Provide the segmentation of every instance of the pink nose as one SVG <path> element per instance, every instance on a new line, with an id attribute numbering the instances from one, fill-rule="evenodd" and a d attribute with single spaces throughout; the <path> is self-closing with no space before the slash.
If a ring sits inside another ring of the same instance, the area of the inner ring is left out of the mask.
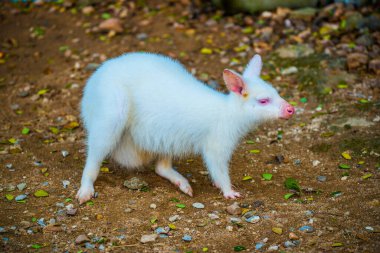
<path id="1" fill-rule="evenodd" d="M 286 110 L 286 113 L 290 116 L 294 114 L 295 110 L 293 106 L 289 105 L 288 105 L 285 110 Z"/>

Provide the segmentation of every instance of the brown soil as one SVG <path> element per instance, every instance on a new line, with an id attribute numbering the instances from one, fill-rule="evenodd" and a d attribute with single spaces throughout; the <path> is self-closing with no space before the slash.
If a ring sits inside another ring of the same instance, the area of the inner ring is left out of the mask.
<path id="1" fill-rule="evenodd" d="M 0 14 L 0 35 L 5 62 L 0 65 L 0 152 L 0 196 L 0 224 L 6 231 L 1 233 L 0 252 L 64 252 L 95 251 L 102 243 L 92 242 L 97 248 L 93 250 L 75 244 L 76 236 L 86 234 L 89 238 L 104 237 L 106 250 L 113 252 L 201 252 L 207 248 L 209 252 L 233 252 L 235 246 L 242 245 L 249 251 L 254 251 L 256 243 L 268 238 L 264 250 L 271 245 L 279 245 L 280 250 L 288 252 L 376 252 L 380 245 L 379 178 L 379 123 L 372 121 L 380 112 L 374 103 L 364 108 L 349 93 L 354 91 L 378 98 L 377 90 L 368 88 L 366 80 L 374 80 L 374 76 L 366 72 L 355 72 L 351 90 L 338 90 L 324 102 L 323 115 L 314 111 L 320 101 L 310 93 L 306 104 L 298 102 L 298 114 L 290 121 L 279 121 L 260 127 L 243 139 L 235 152 L 230 165 L 232 182 L 245 197 L 236 201 L 250 210 L 255 210 L 261 218 L 260 223 L 250 224 L 243 220 L 241 225 L 232 224 L 225 208 L 235 201 L 225 199 L 202 172 L 206 170 L 200 157 L 188 157 L 175 162 L 175 167 L 190 179 L 194 192 L 194 198 L 186 196 L 165 180 L 156 175 L 152 169 L 128 173 L 111 161 L 106 165 L 112 173 L 101 173 L 94 187 L 99 194 L 92 204 L 79 206 L 75 200 L 71 202 L 78 211 L 74 216 L 60 215 L 58 203 L 65 203 L 66 198 L 74 198 L 79 186 L 85 158 L 84 132 L 82 126 L 72 129 L 67 124 L 80 121 L 79 106 L 83 85 L 92 72 L 85 69 L 88 63 L 97 63 L 125 52 L 138 51 L 160 52 L 177 58 L 190 70 L 195 67 L 199 78 L 212 79 L 222 83 L 221 72 L 227 65 L 220 62 L 222 57 L 232 58 L 237 56 L 232 48 L 238 46 L 243 36 L 240 31 L 223 31 L 230 18 L 222 18 L 216 26 L 209 27 L 203 24 L 213 13 L 205 14 L 197 20 L 187 21 L 183 27 L 176 28 L 171 18 L 177 19 L 186 8 L 182 4 L 164 5 L 155 15 L 148 15 L 144 9 L 136 8 L 122 21 L 128 32 L 100 40 L 101 33 L 85 33 L 87 29 L 101 23 L 100 10 L 89 16 L 71 13 L 69 7 L 64 10 L 58 5 L 43 5 L 24 12 L 12 5 L 2 4 Z M 155 216 L 157 226 L 167 226 L 169 216 L 180 214 L 180 220 L 172 222 L 176 227 L 171 236 L 145 244 L 140 243 L 141 235 L 153 233 L 151 219 Z M 307 93 L 297 91 L 297 82 L 285 78 L 279 81 L 272 81 L 289 100 L 297 101 Z M 285 200 L 283 195 L 289 192 L 283 185 L 287 177 L 297 178 L 302 188 L 313 188 L 311 192 L 304 191 L 301 196 Z M 149 183 L 148 191 L 133 191 L 123 187 L 123 181 L 136 176 Z M 332 127 L 339 120 L 352 117 L 367 119 L 371 126 Z M 42 230 L 33 218 L 49 220 L 54 217 L 62 231 L 50 233 Z M 292 230 L 300 237 L 300 244 L 294 248 L 285 248 L 283 244 Z M 220 48 L 228 52 L 224 57 L 215 53 L 208 55 L 198 53 L 202 47 Z M 17 195 L 30 192 L 25 204 L 6 200 L 5 194 Z M 6 192 L 7 184 L 16 185 L 23 182 L 27 183 L 26 190 Z M 32 28 L 43 27 L 45 32 L 42 38 L 31 38 Z M 341 162 L 351 166 L 347 180 L 341 180 L 345 171 L 337 168 Z M 32 195 L 38 189 L 49 191 L 49 197 L 37 198 Z M 297 229 L 304 225 L 314 226 L 315 232 L 305 234 Z M 265 172 L 274 174 L 272 181 L 263 181 L 260 175 Z M 135 35 L 144 32 L 150 37 L 145 41 L 138 40 Z M 11 137 L 17 139 L 22 150 L 15 149 L 15 145 L 8 142 Z M 340 154 L 348 149 L 353 160 L 345 160 Z M 191 206 L 195 201 L 205 204 L 205 209 L 196 209 Z M 177 199 L 187 207 L 178 209 L 172 199 Z M 67 45 L 72 51 L 70 55 L 58 49 Z M 282 235 L 272 232 L 272 227 L 282 227 Z M 192 236 L 192 242 L 183 242 L 182 237 L 187 234 Z M 20 134 L 24 126 L 32 129 L 28 135 Z M 213 212 L 219 215 L 219 219 L 211 220 L 208 215 Z M 284 132 L 281 140 L 277 140 L 277 132 L 281 128 Z M 69 180 L 71 184 L 65 190 L 61 180 Z M 327 176 L 326 182 L 316 181 L 319 175 Z M 195 35 L 185 35 L 189 28 L 195 29 Z M 331 192 L 342 191 L 342 196 L 332 197 Z M 274 158 L 281 154 L 286 160 L 279 162 Z M 61 150 L 66 150 L 71 154 L 64 158 Z M 254 54 L 250 51 L 241 66 Z M 336 135 L 324 137 L 320 134 L 330 132 Z M 242 181 L 245 175 L 252 176 L 252 180 Z M 49 127 L 56 127 L 60 133 L 53 133 Z M 260 149 L 260 154 L 249 153 L 253 149 Z M 367 225 L 373 227 L 376 233 L 366 230 Z M 49 89 L 45 94 L 35 95 L 43 89 Z M 311 217 L 305 214 L 309 209 L 315 213 Z M 361 178 L 369 172 L 373 176 L 367 179 Z M 35 244 L 42 245 L 41 249 L 32 249 Z M 333 243 L 342 243 L 342 247 L 333 247 Z M 264 54 L 264 61 L 269 61 L 269 54 Z M 254 140 L 256 144 L 247 144 L 246 140 Z M 149 208 L 152 203 L 157 205 L 156 209 Z M 35 165 L 36 160 L 42 162 L 41 166 Z M 47 175 L 40 171 L 47 167 Z M 263 205 L 257 207 L 257 201 L 262 201 Z M 12 164 L 12 169 L 6 168 L 6 164 Z M 227 226 L 233 226 L 232 231 L 228 231 Z M 312 166 L 316 159 L 320 164 Z M 357 165 L 359 161 L 365 161 L 363 165 Z"/>

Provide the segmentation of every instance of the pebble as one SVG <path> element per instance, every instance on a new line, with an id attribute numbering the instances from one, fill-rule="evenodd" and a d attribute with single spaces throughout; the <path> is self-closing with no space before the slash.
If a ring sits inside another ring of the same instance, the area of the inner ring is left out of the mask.
<path id="1" fill-rule="evenodd" d="M 69 156 L 70 153 L 66 150 L 62 150 L 61 153 L 64 158 L 68 156 Z"/>
<path id="2" fill-rule="evenodd" d="M 321 162 L 317 160 L 316 160 L 312 161 L 313 168 L 314 167 L 318 166 Z"/>
<path id="3" fill-rule="evenodd" d="M 142 235 L 141 240 L 140 238 L 140 242 L 145 243 L 152 242 L 156 240 L 158 236 L 157 234 L 150 234 L 146 235 Z"/>
<path id="4" fill-rule="evenodd" d="M 289 235 L 289 239 L 292 240 L 298 240 L 299 238 L 294 232 L 290 232 Z"/>
<path id="5" fill-rule="evenodd" d="M 68 216 L 72 216 L 76 215 L 77 211 L 77 209 L 76 208 L 72 208 L 67 210 L 66 209 L 66 213 Z"/>
<path id="6" fill-rule="evenodd" d="M 314 211 L 310 210 L 307 210 L 305 213 L 306 216 L 313 216 L 314 215 Z"/>
<path id="7" fill-rule="evenodd" d="M 257 201 L 254 201 L 252 206 L 254 207 L 252 208 L 258 208 L 262 206 L 264 206 L 264 201 L 259 200 L 255 200 Z"/>
<path id="8" fill-rule="evenodd" d="M 368 60 L 368 56 L 367 54 L 357 53 L 352 53 L 347 56 L 347 65 L 349 70 L 356 69 L 367 64 Z"/>
<path id="9" fill-rule="evenodd" d="M 281 69 L 281 74 L 284 75 L 289 75 L 294 74 L 298 72 L 298 68 L 294 66 L 292 66 L 287 68 L 286 68 L 282 70 Z"/>
<path id="10" fill-rule="evenodd" d="M 27 198 L 27 195 L 23 194 L 19 195 L 15 197 L 15 201 L 21 201 Z"/>
<path id="11" fill-rule="evenodd" d="M 260 216 L 254 215 L 253 216 L 246 218 L 245 217 L 245 221 L 249 222 L 250 223 L 254 223 L 252 224 L 259 222 L 260 220 Z"/>
<path id="12" fill-rule="evenodd" d="M 227 227 L 226 225 L 226 230 L 230 232 L 234 231 L 233 230 L 233 226 L 228 225 Z"/>
<path id="13" fill-rule="evenodd" d="M 177 221 L 180 217 L 179 215 L 174 215 L 170 217 L 167 219 L 171 222 Z"/>
<path id="14" fill-rule="evenodd" d="M 157 207 L 157 205 L 153 203 L 151 204 L 150 205 L 151 210 L 152 209 L 156 209 Z"/>
<path id="15" fill-rule="evenodd" d="M 325 182 L 327 179 L 327 177 L 325 176 L 318 176 L 317 179 L 319 182 Z"/>
<path id="16" fill-rule="evenodd" d="M 293 161 L 294 165 L 299 166 L 297 165 L 301 165 L 301 160 L 300 159 L 296 159 Z"/>
<path id="17" fill-rule="evenodd" d="M 341 176 L 341 181 L 346 181 L 348 178 L 348 176 L 343 176 L 342 178 Z"/>
<path id="18" fill-rule="evenodd" d="M 193 238 L 189 235 L 185 234 L 182 238 L 183 241 L 190 242 L 192 239 Z"/>
<path id="19" fill-rule="evenodd" d="M 113 31 L 119 33 L 123 32 L 123 28 L 120 19 L 116 18 L 111 18 L 106 20 L 105 20 L 99 24 L 99 29 L 103 31 Z"/>
<path id="20" fill-rule="evenodd" d="M 144 181 L 136 177 L 134 177 L 130 179 L 124 181 L 124 186 L 128 188 L 128 189 L 137 190 L 138 190 L 144 187 L 148 186 L 148 184 Z"/>
<path id="21" fill-rule="evenodd" d="M 70 181 L 66 180 L 63 180 L 62 183 L 64 188 L 68 188 L 69 184 L 70 186 Z"/>
<path id="22" fill-rule="evenodd" d="M 90 242 L 90 240 L 86 235 L 82 234 L 80 235 L 75 239 L 75 243 L 77 244 L 81 244 L 85 242 Z"/>
<path id="23" fill-rule="evenodd" d="M 215 220 L 220 218 L 219 217 L 218 215 L 213 213 L 209 213 L 208 216 L 211 220 Z"/>
<path id="24" fill-rule="evenodd" d="M 314 228 L 312 226 L 308 226 L 307 225 L 300 227 L 299 230 L 300 231 L 308 233 L 310 233 L 314 232 Z"/>
<path id="25" fill-rule="evenodd" d="M 82 12 L 83 14 L 88 15 L 92 14 L 95 10 L 93 6 L 85 6 L 84 8 L 83 6 Z"/>
<path id="26" fill-rule="evenodd" d="M 242 223 L 241 222 L 242 220 L 240 218 L 236 217 L 231 217 L 230 219 L 231 223 L 236 224 Z"/>
<path id="27" fill-rule="evenodd" d="M 21 191 L 22 191 L 26 188 L 27 184 L 25 183 L 21 183 L 17 185 L 18 190 Z"/>
<path id="28" fill-rule="evenodd" d="M 95 71 L 100 65 L 101 64 L 95 63 L 89 63 L 84 69 L 84 70 L 89 71 Z"/>
<path id="29" fill-rule="evenodd" d="M 295 245 L 292 241 L 285 241 L 284 244 L 285 247 L 288 248 L 292 247 L 296 247 L 296 243 Z"/>
<path id="30" fill-rule="evenodd" d="M 8 184 L 5 188 L 6 191 L 9 192 L 14 191 L 16 188 L 17 187 L 11 184 Z"/>
<path id="31" fill-rule="evenodd" d="M 95 245 L 88 242 L 85 243 L 85 248 L 88 249 L 95 249 Z"/>
<path id="32" fill-rule="evenodd" d="M 0 227 L 0 233 L 5 233 L 6 231 L 7 230 L 3 227 Z"/>
<path id="33" fill-rule="evenodd" d="M 101 251 L 104 251 L 105 249 L 105 248 L 104 244 L 100 244 L 102 245 L 99 245 L 98 249 Z"/>
<path id="34" fill-rule="evenodd" d="M 228 213 L 232 215 L 240 215 L 242 212 L 242 210 L 239 205 L 238 202 L 234 202 L 234 203 L 226 208 L 227 213 Z"/>
<path id="35" fill-rule="evenodd" d="M 193 207 L 199 209 L 203 209 L 205 207 L 204 204 L 203 204 L 199 202 L 196 202 L 192 204 Z"/>
<path id="36" fill-rule="evenodd" d="M 265 244 L 261 242 L 257 243 L 256 242 L 255 248 L 256 250 L 260 250 Z"/>
<path id="37" fill-rule="evenodd" d="M 131 208 L 128 208 L 124 209 L 124 212 L 129 213 L 133 212 L 132 211 L 132 209 Z"/>
<path id="38" fill-rule="evenodd" d="M 267 250 L 270 252 L 273 251 L 277 251 L 279 248 L 279 246 L 275 245 L 271 245 L 270 248 L 269 246 Z"/>
<path id="39" fill-rule="evenodd" d="M 8 169 L 12 169 L 13 168 L 13 164 L 9 163 L 7 164 L 6 165 L 7 170 Z"/>
<path id="40" fill-rule="evenodd" d="M 146 40 L 148 37 L 149 36 L 145 33 L 140 33 L 136 35 L 136 38 L 139 40 Z"/>
<path id="41" fill-rule="evenodd" d="M 41 226 L 41 227 L 45 227 L 46 225 L 44 221 L 44 218 L 41 218 L 37 220 L 37 224 Z"/>

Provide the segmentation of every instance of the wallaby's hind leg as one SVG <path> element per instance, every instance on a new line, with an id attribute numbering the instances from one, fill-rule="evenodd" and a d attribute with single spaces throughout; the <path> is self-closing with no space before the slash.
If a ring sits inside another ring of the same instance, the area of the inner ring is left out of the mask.
<path id="1" fill-rule="evenodd" d="M 167 179 L 172 183 L 178 187 L 183 192 L 188 195 L 192 197 L 193 195 L 193 191 L 188 181 L 188 180 L 175 170 L 172 167 L 172 165 L 171 158 L 166 157 L 158 160 L 155 171 L 159 175 Z"/>

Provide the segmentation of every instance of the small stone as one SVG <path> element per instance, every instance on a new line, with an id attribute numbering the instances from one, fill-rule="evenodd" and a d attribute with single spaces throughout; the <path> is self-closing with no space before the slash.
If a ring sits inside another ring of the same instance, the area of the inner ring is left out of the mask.
<path id="1" fill-rule="evenodd" d="M 298 72 L 298 68 L 294 66 L 290 66 L 292 67 L 289 67 L 285 69 L 281 70 L 281 74 L 284 75 L 289 75 L 294 74 Z"/>
<path id="2" fill-rule="evenodd" d="M 341 181 L 346 181 L 348 178 L 348 176 L 343 176 L 342 178 L 341 176 Z"/>
<path id="3" fill-rule="evenodd" d="M 101 65 L 97 63 L 90 63 L 88 64 L 87 64 L 85 68 L 84 69 L 84 70 L 89 71 L 94 71 Z"/>
<path id="4" fill-rule="evenodd" d="M 46 225 L 44 219 L 45 218 L 41 218 L 37 220 L 37 224 L 41 226 L 41 227 L 45 227 Z"/>
<path id="5" fill-rule="evenodd" d="M 325 182 L 327 179 L 327 177 L 325 176 L 318 176 L 317 179 L 319 182 Z"/>
<path id="6" fill-rule="evenodd" d="M 93 6 L 85 6 L 84 8 L 83 6 L 82 12 L 83 14 L 88 15 L 92 14 L 95 10 Z"/>
<path id="7" fill-rule="evenodd" d="M 23 191 L 26 187 L 27 184 L 25 183 L 21 183 L 17 185 L 17 187 L 19 191 Z"/>
<path id="8" fill-rule="evenodd" d="M 140 33 L 136 35 L 136 38 L 141 41 L 144 40 L 146 40 L 148 37 L 149 36 L 145 33 Z"/>
<path id="9" fill-rule="evenodd" d="M 192 239 L 193 238 L 189 235 L 185 234 L 182 238 L 183 241 L 190 242 Z"/>
<path id="10" fill-rule="evenodd" d="M 270 252 L 273 251 L 277 251 L 279 248 L 279 246 L 275 245 L 271 245 L 270 248 L 269 246 L 267 250 Z"/>
<path id="11" fill-rule="evenodd" d="M 152 242 L 156 240 L 158 236 L 157 234 L 150 234 L 146 235 L 142 235 L 141 240 L 140 238 L 140 242 L 145 243 Z"/>
<path id="12" fill-rule="evenodd" d="M 293 164 L 297 166 L 301 165 L 301 163 L 302 163 L 300 159 L 295 159 L 293 162 Z"/>
<path id="13" fill-rule="evenodd" d="M 67 209 L 66 212 L 67 215 L 70 216 L 75 216 L 77 212 L 77 209 L 75 208 L 70 208 L 72 209 Z"/>
<path id="14" fill-rule="evenodd" d="M 3 227 L 0 227 L 0 233 L 5 233 L 6 231 L 7 230 Z"/>
<path id="15" fill-rule="evenodd" d="M 226 225 L 226 230 L 230 232 L 234 231 L 233 230 L 233 226 L 229 225 L 227 227 Z"/>
<path id="16" fill-rule="evenodd" d="M 377 74 L 378 75 L 380 75 L 380 59 L 374 59 L 370 61 L 369 64 L 369 70 L 371 70 Z"/>
<path id="17" fill-rule="evenodd" d="M 368 57 L 366 54 L 358 53 L 352 53 L 347 56 L 347 65 L 349 70 L 356 69 L 358 68 L 366 65 L 368 61 Z"/>
<path id="18" fill-rule="evenodd" d="M 274 233 L 281 235 L 283 233 L 283 229 L 278 227 L 273 227 L 272 230 Z"/>
<path id="19" fill-rule="evenodd" d="M 95 249 L 95 245 L 88 242 L 85 243 L 85 248 L 88 249 Z"/>
<path id="20" fill-rule="evenodd" d="M 27 195 L 23 194 L 19 195 L 15 197 L 15 201 L 21 201 L 27 198 Z"/>
<path id="21" fill-rule="evenodd" d="M 100 244 L 102 245 L 99 245 L 98 249 L 101 251 L 104 251 L 105 249 L 105 248 L 104 244 Z"/>
<path id="22" fill-rule="evenodd" d="M 285 241 L 284 244 L 285 247 L 288 248 L 292 247 L 296 247 L 296 243 L 295 245 L 292 241 Z"/>
<path id="23" fill-rule="evenodd" d="M 70 186 L 70 181 L 66 180 L 63 180 L 62 183 L 64 188 L 68 188 L 69 184 Z"/>
<path id="24" fill-rule="evenodd" d="M 229 214 L 234 215 L 240 215 L 242 212 L 242 210 L 239 205 L 238 202 L 234 202 L 234 203 L 226 208 L 226 210 Z"/>
<path id="25" fill-rule="evenodd" d="M 69 156 L 69 152 L 66 150 L 62 150 L 61 153 L 64 158 L 68 156 Z"/>
<path id="26" fill-rule="evenodd" d="M 43 232 L 46 233 L 50 233 L 59 232 L 63 231 L 63 230 L 62 226 L 54 224 L 50 224 L 48 225 L 43 228 Z"/>
<path id="27" fill-rule="evenodd" d="M 254 209 L 255 208 L 256 209 L 260 207 L 264 206 L 264 201 L 259 200 L 255 200 L 257 201 L 254 201 L 252 205 Z"/>
<path id="28" fill-rule="evenodd" d="M 133 212 L 132 211 L 132 209 L 131 208 L 128 208 L 124 209 L 124 212 L 129 213 Z"/>
<path id="29" fill-rule="evenodd" d="M 103 31 L 113 31 L 119 33 L 123 32 L 123 28 L 121 22 L 118 18 L 111 18 L 106 20 L 105 20 L 99 24 L 99 29 Z"/>
<path id="30" fill-rule="evenodd" d="M 253 216 L 246 218 L 245 217 L 245 221 L 249 222 L 250 223 L 254 223 L 252 224 L 259 222 L 260 220 L 260 216 L 254 215 Z"/>
<path id="31" fill-rule="evenodd" d="M 150 205 L 151 210 L 152 209 L 156 209 L 157 207 L 157 205 L 153 203 L 151 204 Z"/>
<path id="32" fill-rule="evenodd" d="M 199 209 L 203 209 L 205 207 L 204 204 L 197 202 L 196 202 L 192 204 L 193 207 Z"/>
<path id="33" fill-rule="evenodd" d="M 211 220 L 215 220 L 220 218 L 217 214 L 213 213 L 209 213 L 208 216 Z"/>
<path id="34" fill-rule="evenodd" d="M 148 186 L 148 184 L 144 181 L 136 177 L 134 177 L 132 178 L 124 181 L 124 186 L 130 189 L 134 190 L 138 190 L 144 187 Z"/>
<path id="35" fill-rule="evenodd" d="M 179 215 L 174 215 L 170 217 L 167 219 L 171 222 L 174 222 L 178 220 L 180 217 Z"/>
<path id="36" fill-rule="evenodd" d="M 298 240 L 299 238 L 294 232 L 290 232 L 289 235 L 289 239 L 292 240 Z"/>
<path id="37" fill-rule="evenodd" d="M 6 165 L 7 170 L 8 169 L 12 169 L 13 168 L 13 164 L 9 163 L 7 164 Z"/>
<path id="38" fill-rule="evenodd" d="M 84 234 L 79 235 L 75 240 L 76 245 L 77 244 L 81 244 L 86 242 L 90 242 L 90 239 Z"/>
<path id="39" fill-rule="evenodd" d="M 308 233 L 310 233 L 314 232 L 314 228 L 310 226 L 305 225 L 305 226 L 300 227 L 299 230 L 300 231 Z"/>
<path id="40" fill-rule="evenodd" d="M 260 250 L 265 244 L 261 242 L 257 243 L 256 242 L 255 248 L 256 250 Z"/>
<path id="41" fill-rule="evenodd" d="M 9 184 L 5 187 L 5 191 L 10 192 L 15 190 L 16 188 L 17 187 L 11 184 Z"/>
<path id="42" fill-rule="evenodd" d="M 317 160 L 316 160 L 312 161 L 312 163 L 313 167 L 317 167 L 321 162 Z"/>

